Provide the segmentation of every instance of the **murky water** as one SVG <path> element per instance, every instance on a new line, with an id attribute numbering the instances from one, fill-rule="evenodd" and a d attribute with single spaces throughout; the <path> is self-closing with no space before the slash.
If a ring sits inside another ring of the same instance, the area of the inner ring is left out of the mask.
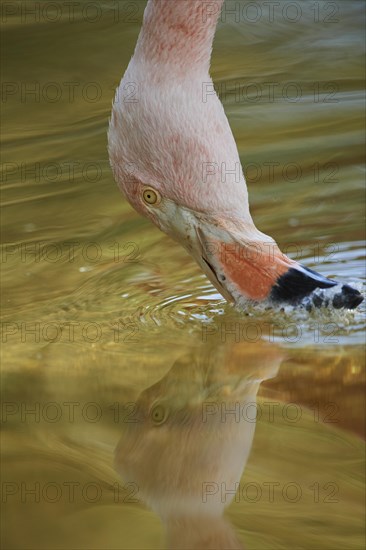
<path id="1" fill-rule="evenodd" d="M 364 304 L 355 312 L 237 312 L 223 301 L 185 252 L 134 212 L 119 193 L 110 172 L 106 148 L 106 132 L 114 90 L 132 54 L 146 2 L 69 2 L 4 2 L 2 6 L 4 67 L 2 105 L 6 126 L 2 131 L 2 263 L 4 287 L 2 298 L 2 498 L 3 504 L 2 547 L 8 549 L 163 548 L 165 528 L 173 542 L 187 532 L 237 537 L 247 548 L 362 549 L 364 522 Z M 357 1 L 281 3 L 227 2 L 217 32 L 211 72 L 229 117 L 245 168 L 254 220 L 261 230 L 273 236 L 285 252 L 321 273 L 361 284 L 364 280 L 362 104 L 363 3 Z M 168 509 L 177 509 L 177 523 L 167 521 Z M 115 471 L 113 453 L 119 441 L 119 454 Z M 229 501 L 223 525 L 220 515 Z M 217 519 L 207 522 L 207 510 Z"/>

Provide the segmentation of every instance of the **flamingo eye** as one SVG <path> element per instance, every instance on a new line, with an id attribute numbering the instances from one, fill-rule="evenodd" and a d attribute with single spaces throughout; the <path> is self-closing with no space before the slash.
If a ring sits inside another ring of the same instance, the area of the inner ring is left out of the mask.
<path id="1" fill-rule="evenodd" d="M 150 205 L 156 205 L 160 203 L 161 199 L 161 197 L 159 193 L 155 190 L 151 188 L 145 188 L 143 192 L 143 198 L 144 202 Z"/>
<path id="2" fill-rule="evenodd" d="M 157 425 L 164 423 L 168 416 L 168 410 L 161 404 L 157 404 L 151 409 L 151 413 L 150 413 L 152 421 Z"/>

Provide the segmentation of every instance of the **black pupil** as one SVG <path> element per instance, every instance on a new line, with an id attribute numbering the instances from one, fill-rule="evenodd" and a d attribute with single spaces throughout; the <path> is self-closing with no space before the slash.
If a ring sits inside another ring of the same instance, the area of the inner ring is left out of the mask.
<path id="1" fill-rule="evenodd" d="M 158 421 L 162 420 L 163 416 L 163 412 L 159 409 L 157 409 L 153 412 L 153 416 L 156 421 Z"/>

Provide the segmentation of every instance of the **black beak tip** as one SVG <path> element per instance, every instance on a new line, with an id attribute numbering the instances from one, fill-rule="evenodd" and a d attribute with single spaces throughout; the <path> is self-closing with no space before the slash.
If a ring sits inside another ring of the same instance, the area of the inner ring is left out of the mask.
<path id="1" fill-rule="evenodd" d="M 273 287 L 270 297 L 273 302 L 278 303 L 288 303 L 294 305 L 299 305 L 305 297 L 309 297 L 317 289 L 328 289 L 340 284 L 306 267 L 300 266 L 298 267 L 290 268 L 287 272 L 280 276 Z M 311 305 L 318 307 L 329 305 L 330 301 L 335 309 L 354 309 L 361 304 L 364 298 L 359 291 L 346 284 L 341 287 L 340 292 L 336 293 L 332 298 L 326 296 L 324 292 L 317 293 L 311 296 L 311 304 L 308 304 L 311 310 Z"/>
<path id="2" fill-rule="evenodd" d="M 346 284 L 341 287 L 341 292 L 336 294 L 333 298 L 333 307 L 336 309 L 346 308 L 349 309 L 354 309 L 360 305 L 364 299 L 363 295 L 357 290 Z"/>
<path id="3" fill-rule="evenodd" d="M 319 288 L 323 289 L 330 288 L 338 284 L 334 281 L 330 280 L 318 273 L 305 267 L 299 265 L 299 267 L 292 267 L 288 269 L 288 271 L 279 277 L 272 289 L 270 297 L 276 303 L 284 302 L 294 305 L 300 304 L 303 299 L 311 294 L 315 289 Z"/>

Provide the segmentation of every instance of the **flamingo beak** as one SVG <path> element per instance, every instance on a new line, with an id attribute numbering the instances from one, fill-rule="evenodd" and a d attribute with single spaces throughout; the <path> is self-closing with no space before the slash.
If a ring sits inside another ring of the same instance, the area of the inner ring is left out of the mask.
<path id="1" fill-rule="evenodd" d="M 231 217 L 216 216 L 196 211 L 177 204 L 170 200 L 165 200 L 158 222 L 160 228 L 182 244 L 195 259 L 212 283 L 226 300 L 242 306 L 248 301 L 257 303 L 303 305 L 309 308 L 330 304 L 336 308 L 354 309 L 363 301 L 363 297 L 358 290 L 329 279 L 289 258 L 281 252 L 274 240 L 257 230 L 251 220 L 247 223 Z M 327 296 L 326 291 L 334 287 L 335 290 Z"/>
<path id="2" fill-rule="evenodd" d="M 207 240 L 201 228 L 197 228 L 197 239 L 200 244 L 200 253 L 211 281 L 227 300 L 227 293 L 234 302 L 240 304 L 244 299 L 254 302 L 265 302 L 282 305 L 289 304 L 295 306 L 303 304 L 308 308 L 332 305 L 336 309 L 346 308 L 354 310 L 363 300 L 363 296 L 358 290 L 348 285 L 342 285 L 290 259 L 282 253 L 275 242 L 264 235 L 265 240 L 239 240 L 237 235 L 233 236 L 232 242 L 226 240 L 222 241 L 212 238 Z M 325 291 L 334 287 L 337 292 L 328 297 Z"/>

